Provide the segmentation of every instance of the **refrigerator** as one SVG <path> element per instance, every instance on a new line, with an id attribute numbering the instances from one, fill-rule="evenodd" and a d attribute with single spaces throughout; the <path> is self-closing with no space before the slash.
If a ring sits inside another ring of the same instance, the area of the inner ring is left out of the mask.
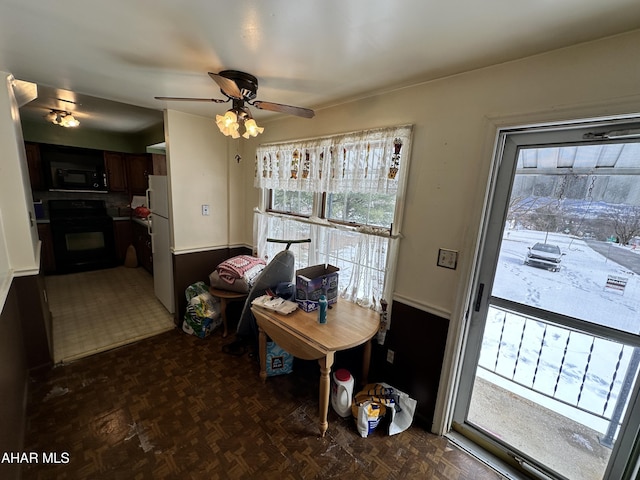
<path id="1" fill-rule="evenodd" d="M 168 195 L 168 183 L 167 176 L 149 175 L 149 187 L 146 192 L 147 200 L 147 206 L 151 212 L 148 227 L 151 240 L 153 263 L 154 290 L 156 296 L 170 313 L 175 313 L 175 304 L 173 284 L 173 265 L 170 247 L 171 243 L 171 233 Z"/>

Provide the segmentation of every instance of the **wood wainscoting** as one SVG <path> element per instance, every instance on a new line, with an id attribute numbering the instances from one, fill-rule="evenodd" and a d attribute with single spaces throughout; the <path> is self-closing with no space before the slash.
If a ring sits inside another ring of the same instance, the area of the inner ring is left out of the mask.
<path id="1" fill-rule="evenodd" d="M 21 322 L 28 368 L 32 373 L 41 369 L 46 371 L 53 366 L 53 353 L 52 318 L 47 297 L 43 272 L 36 275 L 13 278 L 13 282 L 17 292 L 19 305 Z"/>
<path id="2" fill-rule="evenodd" d="M 391 328 L 387 333 L 384 345 L 379 345 L 374 337 L 370 381 L 383 381 L 408 394 L 418 402 L 414 418 L 430 431 L 432 426 L 449 324 L 449 320 L 394 300 L 392 305 Z M 394 353 L 393 365 L 387 361 L 387 351 L 391 349 Z"/>
<path id="3" fill-rule="evenodd" d="M 180 328 L 182 323 L 186 309 L 186 302 L 185 291 L 188 286 L 199 281 L 209 284 L 209 276 L 221 262 L 238 255 L 252 255 L 251 249 L 244 247 L 234 247 L 232 248 L 222 248 L 214 250 L 186 253 L 173 256 L 174 284 L 174 293 L 176 301 L 176 310 L 174 318 L 175 324 Z"/>
<path id="4" fill-rule="evenodd" d="M 29 374 L 21 324 L 21 316 L 18 289 L 13 281 L 0 315 L 0 389 L 2 396 L 0 403 L 0 454 L 7 452 L 22 452 L 24 440 L 27 394 L 27 389 Z M 9 463 L 2 462 L 0 466 L 0 478 L 7 479 L 20 479 L 21 464 L 17 462 Z"/>

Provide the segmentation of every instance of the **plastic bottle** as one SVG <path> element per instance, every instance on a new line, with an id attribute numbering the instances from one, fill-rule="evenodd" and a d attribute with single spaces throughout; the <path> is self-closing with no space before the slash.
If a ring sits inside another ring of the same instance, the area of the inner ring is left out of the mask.
<path id="1" fill-rule="evenodd" d="M 327 309 L 328 303 L 325 295 L 321 295 L 318 302 L 319 306 L 318 311 L 318 322 L 321 324 L 325 324 L 327 320 Z"/>
<path id="2" fill-rule="evenodd" d="M 339 369 L 333 373 L 333 382 L 331 392 L 331 403 L 336 413 L 342 417 L 347 417 L 351 415 L 351 408 L 354 385 L 354 379 L 348 370 L 344 369 Z"/>

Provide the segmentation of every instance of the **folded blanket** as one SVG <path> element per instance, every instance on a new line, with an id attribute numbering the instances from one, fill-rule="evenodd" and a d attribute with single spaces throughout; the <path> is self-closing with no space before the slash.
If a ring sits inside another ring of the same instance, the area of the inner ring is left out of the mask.
<path id="1" fill-rule="evenodd" d="M 231 284 L 229 284 L 221 279 L 217 271 L 215 269 L 209 276 L 209 283 L 212 288 L 235 292 L 242 293 L 248 293 L 250 289 L 250 286 L 243 278 L 237 279 Z"/>
<path id="2" fill-rule="evenodd" d="M 255 279 L 266 265 L 266 262 L 260 258 L 247 255 L 240 255 L 224 261 L 216 267 L 220 279 L 231 285 L 238 279 L 244 278 L 251 285 Z"/>

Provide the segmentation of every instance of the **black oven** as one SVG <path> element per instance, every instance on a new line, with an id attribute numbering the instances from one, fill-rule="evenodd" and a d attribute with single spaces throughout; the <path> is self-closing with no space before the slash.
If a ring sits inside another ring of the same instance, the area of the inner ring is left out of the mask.
<path id="1" fill-rule="evenodd" d="M 107 215 L 104 200 L 49 200 L 50 223 L 57 273 L 67 273 L 92 270 L 115 267 L 117 265 L 113 223 L 112 218 Z"/>

